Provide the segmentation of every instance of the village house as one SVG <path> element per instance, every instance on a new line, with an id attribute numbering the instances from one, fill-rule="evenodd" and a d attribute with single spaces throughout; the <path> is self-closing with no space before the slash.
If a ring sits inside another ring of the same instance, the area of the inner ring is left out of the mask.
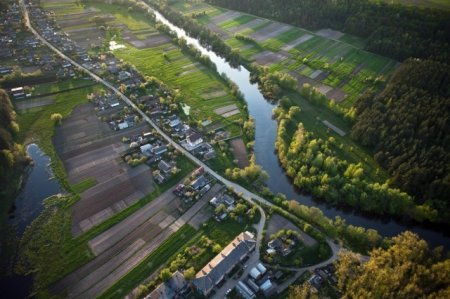
<path id="1" fill-rule="evenodd" d="M 207 296 L 212 292 L 215 287 L 220 285 L 225 279 L 226 275 L 232 271 L 234 267 L 244 260 L 256 247 L 256 240 L 254 235 L 247 231 L 240 234 L 232 241 L 214 258 L 201 270 L 196 275 L 192 282 L 193 285 L 202 296 Z"/>
<path id="2" fill-rule="evenodd" d="M 168 299 L 185 298 L 189 295 L 190 291 L 188 284 L 185 279 L 183 274 L 177 270 L 169 280 L 158 285 L 156 289 L 152 291 L 149 295 L 144 298 L 147 299 Z"/>

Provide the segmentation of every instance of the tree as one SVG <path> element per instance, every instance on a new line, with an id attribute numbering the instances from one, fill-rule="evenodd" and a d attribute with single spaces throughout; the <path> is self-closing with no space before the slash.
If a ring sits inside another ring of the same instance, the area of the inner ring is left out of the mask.
<path id="1" fill-rule="evenodd" d="M 338 286 L 344 298 L 450 298 L 450 259 L 445 259 L 441 257 L 442 248 L 430 250 L 427 243 L 412 232 L 407 231 L 391 239 L 392 243 L 387 249 L 379 248 L 371 251 L 369 260 L 364 263 L 352 253 L 348 252 L 341 253 L 336 264 L 336 272 L 338 279 Z"/>
<path id="2" fill-rule="evenodd" d="M 221 203 L 223 204 L 221 204 L 215 208 L 215 213 L 217 214 L 221 214 L 226 211 L 227 208 L 226 208 L 225 204 Z"/>
<path id="3" fill-rule="evenodd" d="M 160 279 L 165 282 L 166 281 L 170 279 L 172 275 L 172 274 L 169 268 L 165 268 L 160 272 L 159 277 Z"/>
<path id="4" fill-rule="evenodd" d="M 319 298 L 318 293 L 314 291 L 309 283 L 304 283 L 300 285 L 294 285 L 289 287 L 288 299 L 317 299 Z"/>
<path id="5" fill-rule="evenodd" d="M 53 113 L 50 117 L 50 118 L 56 125 L 60 125 L 62 121 L 62 117 L 63 118 L 61 114 L 59 113 Z"/>
<path id="6" fill-rule="evenodd" d="M 196 273 L 195 272 L 195 271 L 194 267 L 189 267 L 191 268 L 186 269 L 183 274 L 184 274 L 185 279 L 189 281 L 193 279 L 194 278 Z"/>
<path id="7" fill-rule="evenodd" d="M 221 252 L 222 248 L 223 247 L 219 246 L 221 245 L 216 243 L 212 248 L 213 253 L 216 253 L 217 254 Z"/>

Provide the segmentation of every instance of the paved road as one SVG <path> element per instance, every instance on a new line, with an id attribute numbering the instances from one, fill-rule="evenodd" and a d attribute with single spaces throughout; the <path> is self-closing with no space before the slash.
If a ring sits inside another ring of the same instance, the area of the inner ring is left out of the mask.
<path id="1" fill-rule="evenodd" d="M 196 164 L 203 168 L 219 181 L 223 183 L 225 186 L 233 188 L 236 193 L 241 193 L 243 198 L 250 202 L 254 203 L 256 201 L 269 206 L 273 206 L 273 204 L 260 196 L 251 192 L 238 184 L 230 181 L 220 175 L 203 162 L 186 150 L 173 140 L 164 132 L 141 110 L 126 96 L 110 83 L 98 76 L 67 56 L 41 36 L 32 26 L 30 22 L 27 8 L 23 0 L 20 0 L 20 4 L 24 12 L 24 16 L 26 25 L 35 36 L 44 44 L 61 57 L 71 63 L 71 64 L 87 74 L 99 83 L 103 85 L 115 93 L 129 106 L 133 109 L 163 137 L 166 141 Z M 331 240 L 327 240 L 328 243 L 333 251 L 332 259 L 328 260 L 327 264 L 336 258 L 338 251 Z M 258 228 L 257 245 L 260 245 L 262 233 L 262 227 L 264 224 L 262 222 L 262 226 Z M 261 218 L 265 220 L 265 214 L 262 208 L 259 207 L 262 216 Z M 259 246 L 257 246 L 258 252 L 252 255 L 252 259 L 257 255 L 259 259 Z"/>

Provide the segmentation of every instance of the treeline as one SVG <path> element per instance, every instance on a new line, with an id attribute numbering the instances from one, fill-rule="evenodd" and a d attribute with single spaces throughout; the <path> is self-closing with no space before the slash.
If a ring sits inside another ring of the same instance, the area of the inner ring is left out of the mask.
<path id="1" fill-rule="evenodd" d="M 240 55 L 223 41 L 217 34 L 207 28 L 206 28 L 193 19 L 185 16 L 181 13 L 173 10 L 163 1 L 153 0 L 146 1 L 155 8 L 171 22 L 175 25 L 185 30 L 188 35 L 199 40 L 202 45 L 210 49 L 228 61 L 231 65 L 236 67 L 240 65 L 241 61 Z"/>
<path id="2" fill-rule="evenodd" d="M 18 177 L 19 177 L 23 168 L 29 161 L 23 146 L 15 142 L 15 138 L 19 132 L 19 126 L 16 121 L 16 115 L 13 106 L 7 93 L 2 89 L 0 89 L 0 192 L 2 200 L 6 200 L 11 197 L 16 190 Z M 1 205 L 5 207 L 10 205 Z M 4 211 L 2 211 L 2 217 Z"/>
<path id="3" fill-rule="evenodd" d="M 357 121 L 352 130 L 352 136 L 358 140 L 364 145 L 374 149 L 375 158 L 382 167 L 386 168 L 392 177 L 391 181 L 392 185 L 398 187 L 414 196 L 417 204 L 428 204 L 440 213 L 440 218 L 448 222 L 450 211 L 449 195 L 450 191 L 450 70 L 449 65 L 429 60 L 411 60 L 404 61 L 400 68 L 396 71 L 383 92 L 376 96 L 363 97 L 357 104 Z"/>
<path id="4" fill-rule="evenodd" d="M 357 0 L 249 0 L 206 0 L 207 3 L 245 12 L 276 20 L 297 26 L 305 27 L 314 30 L 324 28 L 332 28 L 367 39 L 366 49 L 370 51 L 402 61 L 410 57 L 431 58 L 441 61 L 449 61 L 449 55 L 448 49 L 450 42 L 450 13 L 443 11 L 388 4 L 381 1 Z"/>
<path id="5" fill-rule="evenodd" d="M 288 176 L 292 178 L 296 186 L 311 193 L 314 197 L 322 199 L 334 205 L 347 206 L 353 207 L 363 211 L 381 215 L 406 215 L 418 221 L 437 221 L 437 211 L 426 204 L 416 206 L 411 196 L 397 189 L 393 189 L 386 183 L 381 184 L 369 182 L 365 176 L 361 164 L 353 164 L 338 158 L 333 149 L 337 146 L 335 140 L 332 136 L 327 140 L 322 140 L 314 137 L 312 133 L 306 131 L 300 121 L 300 107 L 287 105 L 287 101 L 282 101 L 280 106 L 274 110 L 274 115 L 278 121 L 278 128 L 276 146 L 279 159 Z"/>
<path id="6" fill-rule="evenodd" d="M 283 94 L 285 90 L 296 90 L 297 86 L 297 82 L 295 78 L 288 74 L 283 72 L 271 72 L 267 66 L 260 66 L 256 63 L 252 63 L 249 67 L 250 73 L 250 79 L 252 83 L 258 83 L 258 87 L 261 92 L 266 99 L 273 100 L 278 100 Z"/>

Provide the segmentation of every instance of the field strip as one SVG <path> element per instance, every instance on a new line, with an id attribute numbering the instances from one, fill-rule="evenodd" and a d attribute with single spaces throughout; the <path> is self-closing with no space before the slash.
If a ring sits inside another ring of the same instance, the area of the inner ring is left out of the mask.
<path id="1" fill-rule="evenodd" d="M 16 109 L 20 111 L 23 110 L 34 108 L 43 107 L 51 104 L 54 103 L 54 99 L 52 98 L 49 98 L 45 99 L 32 99 L 24 101 L 17 102 L 15 103 Z"/>
<path id="2" fill-rule="evenodd" d="M 212 18 L 211 21 L 216 24 L 219 24 L 225 21 L 227 21 L 231 19 L 234 19 L 242 15 L 242 13 L 235 11 L 228 11 L 224 13 L 219 15 Z"/>
<path id="3" fill-rule="evenodd" d="M 228 112 L 238 109 L 238 108 L 235 104 L 231 104 L 233 105 L 230 105 L 218 108 L 214 110 L 215 113 L 219 115 L 221 115 Z"/>
<path id="4" fill-rule="evenodd" d="M 244 24 L 229 28 L 228 31 L 235 33 L 243 30 L 248 29 L 254 28 L 267 22 L 269 22 L 269 21 L 262 19 L 258 19 L 260 18 L 253 20 Z"/>
<path id="5" fill-rule="evenodd" d="M 175 197 L 173 194 L 173 187 L 162 194 L 139 210 L 118 224 L 100 234 L 88 242 L 88 244 L 92 251 L 97 255 L 113 245 L 156 214 L 162 207 L 170 202 Z"/>
<path id="6" fill-rule="evenodd" d="M 222 117 L 227 118 L 240 113 L 240 110 L 239 109 L 235 109 L 235 110 L 230 111 L 223 114 L 222 113 Z"/>
<path id="7" fill-rule="evenodd" d="M 145 240 L 139 239 L 134 242 L 128 247 L 117 255 L 112 258 L 106 263 L 101 266 L 97 269 L 81 279 L 80 281 L 73 285 L 69 287 L 68 292 L 69 297 L 75 297 L 79 295 L 88 289 L 92 286 L 92 282 L 100 279 L 103 277 L 98 277 L 99 273 L 109 273 L 113 271 L 117 262 L 120 261 L 129 259 L 132 256 L 145 244 Z"/>
<path id="8" fill-rule="evenodd" d="M 281 49 L 285 51 L 289 51 L 299 45 L 305 42 L 314 37 L 313 35 L 309 34 L 304 34 L 304 35 L 293 41 L 292 41 L 281 48 Z"/>
<path id="9" fill-rule="evenodd" d="M 207 100 L 220 97 L 225 96 L 227 95 L 226 91 L 222 90 L 219 90 L 210 92 L 206 93 L 204 93 L 200 96 L 204 99 Z"/>
<path id="10" fill-rule="evenodd" d="M 262 42 L 268 39 L 273 38 L 293 28 L 292 26 L 274 22 L 267 26 L 251 34 L 251 37 L 257 41 L 258 42 Z"/>
<path id="11" fill-rule="evenodd" d="M 322 123 L 326 126 L 331 129 L 339 135 L 341 136 L 345 136 L 346 134 L 346 132 L 345 132 L 339 128 L 329 122 L 330 121 L 324 120 Z"/>

